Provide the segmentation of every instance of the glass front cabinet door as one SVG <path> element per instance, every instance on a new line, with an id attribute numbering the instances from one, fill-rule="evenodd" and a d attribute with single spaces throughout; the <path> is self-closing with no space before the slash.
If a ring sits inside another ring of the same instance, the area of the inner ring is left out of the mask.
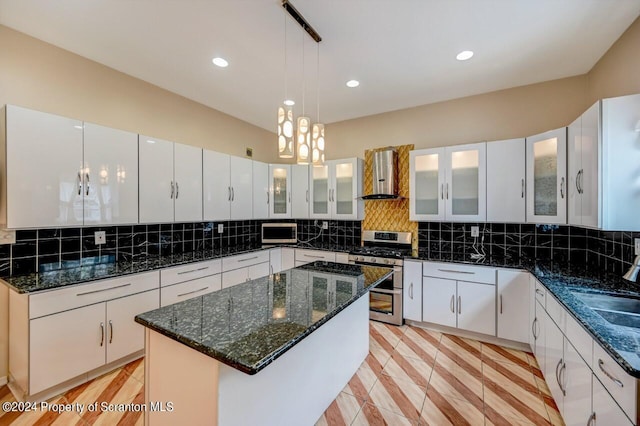
<path id="1" fill-rule="evenodd" d="M 445 148 L 446 158 L 445 207 L 447 220 L 456 221 L 484 221 L 486 217 L 486 143 L 477 143 L 475 144 L 455 146 Z"/>
<path id="2" fill-rule="evenodd" d="M 434 149 L 416 150 L 410 152 L 410 220 L 417 221 L 444 220 L 445 216 L 444 197 L 444 181 L 445 177 L 444 162 L 444 148 L 438 148 Z"/>
<path id="3" fill-rule="evenodd" d="M 291 193 L 290 172 L 291 170 L 289 165 L 283 165 L 271 164 L 269 167 L 270 175 L 270 209 L 269 218 L 291 218 Z"/>
<path id="4" fill-rule="evenodd" d="M 329 196 L 330 192 L 329 187 L 329 167 L 327 163 L 323 165 L 313 166 L 310 167 L 310 215 L 313 218 L 330 218 L 331 214 L 329 204 Z"/>
<path id="5" fill-rule="evenodd" d="M 565 127 L 547 132 L 526 138 L 527 156 L 526 163 L 527 189 L 527 223 L 565 224 L 567 220 L 567 183 L 566 179 L 567 149 L 567 129 Z"/>

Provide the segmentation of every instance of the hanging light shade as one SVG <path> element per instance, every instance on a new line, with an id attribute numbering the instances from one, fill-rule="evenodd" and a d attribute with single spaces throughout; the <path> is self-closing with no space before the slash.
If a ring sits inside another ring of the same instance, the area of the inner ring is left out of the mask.
<path id="1" fill-rule="evenodd" d="M 278 126 L 277 130 L 278 140 L 278 152 L 279 158 L 294 158 L 293 125 L 293 112 L 291 106 L 285 105 L 281 105 L 278 109 Z"/>
<path id="2" fill-rule="evenodd" d="M 312 149 L 311 160 L 312 164 L 320 164 L 324 163 L 325 137 L 325 131 L 324 124 L 318 123 L 314 123 L 312 127 Z"/>
<path id="3" fill-rule="evenodd" d="M 297 120 L 297 133 L 296 137 L 297 143 L 297 164 L 309 164 L 310 160 L 311 150 L 311 125 L 310 118 L 305 116 L 300 116 Z"/>

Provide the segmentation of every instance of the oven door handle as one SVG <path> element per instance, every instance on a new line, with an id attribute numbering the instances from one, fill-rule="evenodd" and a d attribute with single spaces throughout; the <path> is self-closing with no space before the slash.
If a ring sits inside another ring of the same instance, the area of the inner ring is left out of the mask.
<path id="1" fill-rule="evenodd" d="M 373 293 L 388 294 L 401 294 L 402 292 L 402 288 L 386 289 L 379 289 L 375 287 L 368 290 Z"/>

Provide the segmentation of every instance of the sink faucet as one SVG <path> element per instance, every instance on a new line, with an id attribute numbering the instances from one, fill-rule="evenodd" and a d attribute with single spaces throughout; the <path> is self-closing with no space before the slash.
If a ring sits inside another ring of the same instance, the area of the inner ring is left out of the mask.
<path id="1" fill-rule="evenodd" d="M 640 283 L 640 255 L 637 255 L 631 267 L 623 277 L 625 279 L 632 282 L 639 283 Z"/>

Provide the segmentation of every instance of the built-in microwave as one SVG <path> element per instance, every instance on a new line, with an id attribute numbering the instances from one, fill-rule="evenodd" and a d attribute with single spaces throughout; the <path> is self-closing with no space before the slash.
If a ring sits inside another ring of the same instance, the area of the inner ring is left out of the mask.
<path id="1" fill-rule="evenodd" d="M 261 241 L 263 245 L 269 244 L 297 243 L 297 227 L 296 223 L 262 223 Z"/>

